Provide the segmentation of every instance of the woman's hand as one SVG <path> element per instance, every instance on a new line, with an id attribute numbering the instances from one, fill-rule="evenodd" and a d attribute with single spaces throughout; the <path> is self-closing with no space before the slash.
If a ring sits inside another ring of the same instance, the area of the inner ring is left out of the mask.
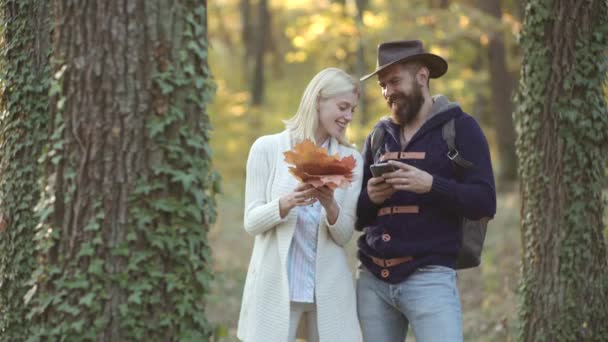
<path id="1" fill-rule="evenodd" d="M 309 205 L 314 204 L 318 199 L 314 197 L 315 189 L 312 185 L 308 184 L 301 184 L 295 188 L 294 191 L 280 198 L 279 201 L 280 216 L 283 218 L 289 213 L 289 211 L 295 207 Z"/>
<path id="2" fill-rule="evenodd" d="M 313 196 L 318 199 L 321 204 L 325 209 L 327 216 L 328 223 L 334 225 L 338 217 L 339 211 L 339 207 L 337 203 L 334 198 L 334 189 L 325 186 L 318 188 L 314 189 Z"/>

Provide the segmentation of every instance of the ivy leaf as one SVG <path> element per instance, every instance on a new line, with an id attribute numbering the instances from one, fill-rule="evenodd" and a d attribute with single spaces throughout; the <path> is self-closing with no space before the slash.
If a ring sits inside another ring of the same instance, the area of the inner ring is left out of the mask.
<path id="1" fill-rule="evenodd" d="M 193 174 L 185 172 L 176 172 L 173 177 L 172 180 L 174 182 L 181 182 L 183 186 L 184 189 L 189 189 L 192 184 L 196 179 L 196 178 Z"/>
<path id="2" fill-rule="evenodd" d="M 79 300 L 79 305 L 83 305 L 87 307 L 90 307 L 95 297 L 95 293 L 93 292 L 89 292 L 91 293 L 88 293 Z"/>
<path id="3" fill-rule="evenodd" d="M 103 269 L 104 261 L 100 259 L 94 259 L 96 260 L 92 260 L 89 266 L 88 271 L 89 273 L 94 275 L 101 276 L 104 274 Z"/>
<path id="4" fill-rule="evenodd" d="M 77 316 L 80 312 L 80 309 L 76 306 L 71 305 L 66 302 L 64 302 L 57 307 L 58 311 L 64 312 L 69 314 L 73 316 Z"/>
<path id="5" fill-rule="evenodd" d="M 30 302 L 30 301 L 36 292 L 37 290 L 37 284 L 30 288 L 24 296 L 23 298 L 25 306 L 26 305 Z"/>
<path id="6" fill-rule="evenodd" d="M 141 292 L 139 291 L 137 291 L 133 293 L 128 297 L 128 302 L 130 303 L 141 304 Z"/>

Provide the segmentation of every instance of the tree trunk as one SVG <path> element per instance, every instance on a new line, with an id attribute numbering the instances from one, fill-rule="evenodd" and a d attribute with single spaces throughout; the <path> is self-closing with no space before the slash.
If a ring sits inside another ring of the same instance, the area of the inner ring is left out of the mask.
<path id="1" fill-rule="evenodd" d="M 264 58 L 266 50 L 266 43 L 269 17 L 268 2 L 267 0 L 259 0 L 258 9 L 258 17 L 256 34 L 255 39 L 255 62 L 253 74 L 253 79 L 251 85 L 251 90 L 252 98 L 251 102 L 253 106 L 260 106 L 264 101 L 265 79 L 265 69 Z"/>
<path id="2" fill-rule="evenodd" d="M 28 289 L 26 285 L 30 278 L 35 265 L 34 238 L 37 221 L 34 209 L 40 197 L 39 179 L 43 171 L 37 163 L 47 136 L 48 107 L 50 28 L 48 19 L 49 11 L 47 1 L 0 1 L 1 18 L 3 22 L 0 65 L 2 84 L 0 103 L 2 113 L 0 117 L 0 341 L 24 341 L 30 334 L 29 324 L 26 318 L 28 308 L 22 303 Z"/>
<path id="3" fill-rule="evenodd" d="M 449 0 L 429 0 L 429 6 L 430 8 L 434 8 L 447 9 L 449 6 Z"/>
<path id="4" fill-rule="evenodd" d="M 365 59 L 365 48 L 363 36 L 364 27 L 363 16 L 364 12 L 367 8 L 369 0 L 356 0 L 356 5 L 357 11 L 355 20 L 357 26 L 358 38 L 356 70 L 356 75 L 361 77 L 369 72 L 367 69 Z M 368 106 L 367 104 L 366 87 L 367 83 L 363 82 L 361 86 L 360 105 L 359 103 L 360 110 L 358 111 L 360 116 L 359 123 L 364 127 L 369 120 Z"/>
<path id="5" fill-rule="evenodd" d="M 515 149 L 515 131 L 512 118 L 514 108 L 512 98 L 514 86 L 514 82 L 507 68 L 506 61 L 506 52 L 503 32 L 500 30 L 492 32 L 487 49 L 491 90 L 491 104 L 490 108 L 496 133 L 500 163 L 498 179 L 499 184 L 516 181 L 517 177 L 517 161 Z M 500 21 L 502 14 L 500 0 L 478 0 L 478 6 L 485 12 Z"/>
<path id="6" fill-rule="evenodd" d="M 37 339 L 42 340 L 148 341 L 207 340 L 210 334 L 203 301 L 210 279 L 207 231 L 215 216 L 213 195 L 217 187 L 218 176 L 211 170 L 209 151 L 209 120 L 205 111 L 213 89 L 207 65 L 206 2 L 192 0 L 84 1 L 54 0 L 53 76 L 51 107 L 54 126 L 46 162 L 48 166 L 41 209 L 42 221 L 39 233 L 41 266 L 37 269 L 32 311 Z"/>
<path id="7" fill-rule="evenodd" d="M 521 341 L 608 341 L 608 310 L 605 304 L 608 300 L 607 254 L 602 219 L 604 208 L 602 189 L 606 182 L 606 170 L 608 154 L 608 118 L 603 86 L 606 80 L 607 66 L 604 59 L 608 38 L 606 23 L 608 19 L 608 4 L 604 1 L 535 0 L 527 3 L 524 25 L 521 40 L 524 56 L 517 99 L 516 123 L 518 127 L 517 153 L 521 163 L 519 171 L 521 182 L 522 204 L 522 240 L 524 249 L 522 273 L 520 318 L 522 323 Z"/>
<path id="8" fill-rule="evenodd" d="M 250 73 L 251 67 L 251 59 L 253 55 L 253 43 L 252 34 L 254 31 L 252 26 L 251 13 L 251 4 L 250 0 L 241 0 L 239 5 L 241 14 L 241 38 L 244 50 L 243 55 L 243 70 L 245 70 L 245 81 L 250 84 L 251 80 Z"/>

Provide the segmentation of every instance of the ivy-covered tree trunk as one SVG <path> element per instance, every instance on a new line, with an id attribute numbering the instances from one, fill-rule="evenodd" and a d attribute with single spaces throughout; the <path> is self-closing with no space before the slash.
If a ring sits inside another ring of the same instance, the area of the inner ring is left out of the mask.
<path id="1" fill-rule="evenodd" d="M 531 0 L 527 3 L 525 19 L 521 40 L 524 57 L 517 100 L 516 124 L 518 129 L 517 153 L 520 160 L 522 207 L 522 241 L 524 249 L 522 273 L 520 318 L 522 322 L 521 341 L 608 341 L 608 282 L 606 244 L 603 234 L 602 216 L 604 208 L 601 189 L 606 186 L 606 171 L 608 155 L 608 115 L 603 86 L 606 80 L 607 62 L 605 54 L 608 43 L 608 3 L 604 0 L 575 1 L 567 0 Z"/>
<path id="2" fill-rule="evenodd" d="M 40 206 L 42 222 L 37 236 L 41 263 L 35 274 L 36 282 L 28 295 L 34 327 L 34 340 L 157 341 L 203 341 L 209 338 L 211 329 L 205 318 L 204 297 L 210 282 L 208 229 L 215 216 L 214 194 L 218 185 L 218 178 L 211 168 L 209 142 L 209 122 L 205 109 L 213 90 L 207 65 L 206 3 L 195 0 L 176 1 L 170 0 L 54 0 L 53 4 L 54 26 L 51 96 L 52 136 L 46 158 L 47 170 L 44 196 Z"/>
<path id="3" fill-rule="evenodd" d="M 21 341 L 26 339 L 29 333 L 29 325 L 26 319 L 27 309 L 24 305 L 23 298 L 27 290 L 26 284 L 29 280 L 35 266 L 34 243 L 33 239 L 37 220 L 34 210 L 40 195 L 39 179 L 42 171 L 37 162 L 47 135 L 48 105 L 50 28 L 48 20 L 49 12 L 47 1 L 35 1 L 31 0 L 13 1 L 0 1 L 0 13 L 2 25 L 2 37 L 0 57 L 0 70 L 2 83 L 0 103 L 0 288 L 0 341 Z"/>

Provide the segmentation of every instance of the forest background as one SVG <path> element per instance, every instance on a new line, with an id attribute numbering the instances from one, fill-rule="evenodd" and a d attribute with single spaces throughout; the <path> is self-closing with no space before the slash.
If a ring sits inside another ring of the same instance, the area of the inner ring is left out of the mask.
<path id="1" fill-rule="evenodd" d="M 490 223 L 481 267 L 459 272 L 459 286 L 463 305 L 465 341 L 510 341 L 515 339 L 517 324 L 517 291 L 521 265 L 520 207 L 515 150 L 515 130 L 512 118 L 514 90 L 517 86 L 522 57 L 518 41 L 525 9 L 523 0 L 430 0 L 396 1 L 380 0 L 332 1 L 274 0 L 222 0 L 211 3 L 209 10 L 210 63 L 218 91 L 210 110 L 213 127 L 212 143 L 215 164 L 223 179 L 223 192 L 218 203 L 218 220 L 209 233 L 213 248 L 215 280 L 208 304 L 210 319 L 218 325 L 218 334 L 230 341 L 234 340 L 242 291 L 253 240 L 242 228 L 245 166 L 250 144 L 259 136 L 282 131 L 283 121 L 295 113 L 303 90 L 314 74 L 325 67 L 340 67 L 359 77 L 374 70 L 377 44 L 384 41 L 404 39 L 421 39 L 430 51 L 446 58 L 449 64 L 448 74 L 431 82 L 431 93 L 446 95 L 479 121 L 489 141 L 499 190 L 497 215 Z M 348 131 L 349 138 L 359 149 L 377 120 L 388 112 L 377 83 L 373 79 L 364 83 L 364 95 Z M 349 252 L 355 269 L 355 237 L 349 245 Z"/>

